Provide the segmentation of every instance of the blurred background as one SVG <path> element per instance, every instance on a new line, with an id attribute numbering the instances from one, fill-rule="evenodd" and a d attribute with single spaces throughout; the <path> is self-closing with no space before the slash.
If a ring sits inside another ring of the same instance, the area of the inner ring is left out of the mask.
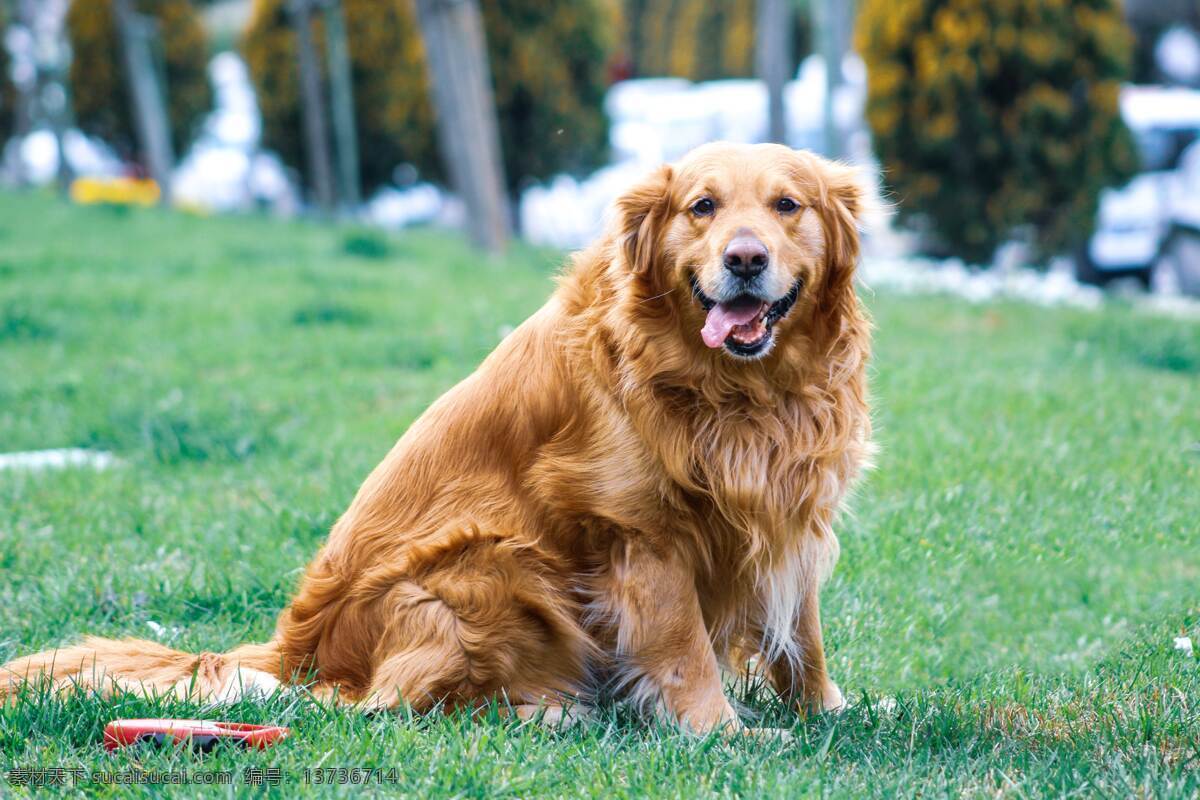
<path id="1" fill-rule="evenodd" d="M 1200 188 L 1200 0 L 34 0 L 0 0 L 0 662 L 88 634 L 147 637 L 194 653 L 265 640 L 310 557 L 395 438 L 545 301 L 565 253 L 599 233 L 610 201 L 652 166 L 709 140 L 782 141 L 857 164 L 885 212 L 868 218 L 860 295 L 875 325 L 869 380 L 879 459 L 838 528 L 843 558 L 821 597 L 831 672 L 856 704 L 850 715 L 800 720 L 787 747 L 718 747 L 598 725 L 569 742 L 524 728 L 477 729 L 458 720 L 410 726 L 293 701 L 237 713 L 294 726 L 295 742 L 263 762 L 258 751 L 214 754 L 215 764 L 282 765 L 294 776 L 315 764 L 396 765 L 413 796 L 978 796 L 1200 797 L 1200 648 Z M 0 749 L 12 766 L 123 768 L 95 743 L 113 715 L 199 717 L 208 707 L 99 698 L 65 704 L 48 694 L 0 706 Z"/>
<path id="2" fill-rule="evenodd" d="M 705 140 L 780 141 L 859 164 L 891 213 L 869 221 L 872 248 L 863 272 L 876 283 L 933 285 L 975 295 L 1002 291 L 1095 304 L 1098 286 L 1167 298 L 1200 294 L 1200 6 L 1193 0 L 759 0 L 198 0 L 0 0 L 0 141 L 4 142 L 0 180 L 14 186 L 56 186 L 78 203 L 167 204 L 192 212 L 344 218 L 388 228 L 422 225 L 463 227 L 478 246 L 499 251 L 512 235 L 553 247 L 577 247 L 599 233 L 609 201 L 650 165 L 677 157 Z"/>

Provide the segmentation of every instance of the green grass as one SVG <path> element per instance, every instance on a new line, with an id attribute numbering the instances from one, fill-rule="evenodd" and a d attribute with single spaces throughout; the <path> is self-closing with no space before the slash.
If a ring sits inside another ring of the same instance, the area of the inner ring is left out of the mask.
<path id="1" fill-rule="evenodd" d="M 881 455 L 839 528 L 844 553 L 823 601 L 832 673 L 857 704 L 845 714 L 802 720 L 780 713 L 761 690 L 735 687 L 752 711 L 793 730 L 793 741 L 691 739 L 606 708 L 594 724 L 567 733 L 521 727 L 495 718 L 362 716 L 287 697 L 218 711 L 134 697 L 112 699 L 27 697 L 0 713 L 0 768 L 231 771 L 237 790 L 247 767 L 281 767 L 280 796 L 346 790 L 304 783 L 304 770 L 331 767 L 395 769 L 369 791 L 428 796 L 1095 796 L 1195 796 L 1200 790 L 1200 662 L 1172 649 L 1172 637 L 1200 627 L 1200 326 L 1113 307 L 1100 312 L 1049 311 L 1016 304 L 973 306 L 948 298 L 907 298 L 880 294 L 866 297 L 878 327 L 872 382 Z M 189 650 L 218 650 L 267 637 L 303 566 L 367 472 L 428 403 L 459 379 L 548 294 L 559 255 L 520 247 L 503 260 L 485 260 L 447 236 L 422 231 L 392 238 L 356 229 L 68 207 L 41 196 L 0 195 L 0 451 L 76 446 L 113 450 L 123 463 L 110 471 L 0 472 L 0 660 L 89 633 L 156 637 Z M 295 737 L 266 753 L 102 752 L 99 731 L 114 716 L 199 715 L 290 724 Z M 75 790 L 116 795 L 154 793 L 84 781 Z M 20 790 L 0 778 L 0 795 Z"/>

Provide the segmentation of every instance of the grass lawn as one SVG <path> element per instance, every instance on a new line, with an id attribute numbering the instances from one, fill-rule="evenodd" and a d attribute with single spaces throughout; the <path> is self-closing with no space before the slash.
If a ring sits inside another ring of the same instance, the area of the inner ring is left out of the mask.
<path id="1" fill-rule="evenodd" d="M 832 673 L 856 704 L 846 713 L 805 720 L 780 715 L 763 692 L 736 686 L 751 708 L 794 731 L 792 742 L 687 738 L 607 709 L 596 724 L 562 733 L 492 719 L 365 717 L 287 697 L 215 711 L 178 703 L 30 696 L 0 712 L 0 770 L 59 768 L 109 772 L 187 770 L 192 776 L 231 771 L 234 786 L 205 790 L 222 795 L 243 787 L 247 767 L 282 768 L 275 794 L 346 792 L 335 782 L 364 776 L 321 768 L 375 768 L 366 791 L 424 796 L 996 796 L 1196 796 L 1200 791 L 1200 661 L 1172 648 L 1172 637 L 1200 631 L 1200 324 L 1148 318 L 1128 308 L 1081 312 L 865 293 L 878 329 L 872 381 L 881 457 L 839 527 L 843 556 L 823 600 Z M 0 452 L 74 446 L 111 450 L 122 463 L 109 471 L 0 472 L 0 661 L 89 633 L 153 638 L 195 652 L 266 639 L 302 568 L 366 474 L 428 403 L 463 376 L 549 293 L 559 254 L 517 247 L 504 261 L 484 261 L 446 235 L 418 232 L 394 238 L 344 228 L 71 207 L 38 195 L 0 195 Z M 265 753 L 220 749 L 206 757 L 173 751 L 105 753 L 98 743 L 103 724 L 114 716 L 204 716 L 291 724 L 294 738 Z M 152 794 L 155 788 L 104 786 L 85 775 L 76 792 Z M 22 791 L 0 774 L 0 795 Z"/>

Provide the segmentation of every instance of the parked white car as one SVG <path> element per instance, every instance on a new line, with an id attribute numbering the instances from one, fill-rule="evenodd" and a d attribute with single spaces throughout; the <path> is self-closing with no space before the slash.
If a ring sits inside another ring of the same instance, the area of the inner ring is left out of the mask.
<path id="1" fill-rule="evenodd" d="M 1076 258 L 1078 279 L 1101 286 L 1119 278 L 1132 278 L 1162 291 L 1200 295 L 1200 90 L 1133 85 L 1123 88 L 1120 103 L 1123 118 L 1135 137 L 1144 170 L 1123 187 L 1105 190 L 1101 195 L 1095 233 Z"/>

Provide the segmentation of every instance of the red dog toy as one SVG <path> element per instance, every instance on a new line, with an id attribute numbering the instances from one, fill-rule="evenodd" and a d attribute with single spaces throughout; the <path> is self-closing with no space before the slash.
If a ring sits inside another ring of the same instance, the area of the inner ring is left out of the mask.
<path id="1" fill-rule="evenodd" d="M 211 750 L 219 740 L 226 740 L 248 748 L 264 749 L 287 737 L 290 732 L 287 727 L 201 720 L 177 719 L 132 719 L 128 720 L 115 720 L 107 724 L 104 731 L 104 744 L 107 750 L 112 751 L 118 748 L 142 743 L 167 744 L 188 744 L 194 749 L 204 752 Z"/>

